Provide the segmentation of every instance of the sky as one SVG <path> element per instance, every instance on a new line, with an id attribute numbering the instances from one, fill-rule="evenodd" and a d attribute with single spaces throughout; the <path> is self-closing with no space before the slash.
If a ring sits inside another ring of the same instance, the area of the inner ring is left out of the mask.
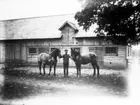
<path id="1" fill-rule="evenodd" d="M 31 17 L 42 16 L 54 15 L 65 14 L 75 13 L 81 9 L 81 3 L 80 1 L 82 0 L 0 0 L 0 20 L 10 19 L 19 18 Z"/>

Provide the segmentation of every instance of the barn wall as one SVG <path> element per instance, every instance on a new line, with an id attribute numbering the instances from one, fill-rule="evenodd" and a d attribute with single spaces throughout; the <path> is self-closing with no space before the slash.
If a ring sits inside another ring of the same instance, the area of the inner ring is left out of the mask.
<path id="1" fill-rule="evenodd" d="M 5 45 L 4 41 L 0 41 L 0 68 L 3 68 L 4 66 L 4 64 L 3 64 L 5 61 Z M 0 21 L 0 38 L 3 39 L 5 38 L 5 25 L 3 21 Z"/>
<path id="2" fill-rule="evenodd" d="M 118 46 L 118 55 L 116 56 L 109 56 L 105 55 L 104 58 L 104 66 L 110 68 L 126 68 L 127 64 L 126 59 L 126 47 L 124 46 Z"/>
<path id="3" fill-rule="evenodd" d="M 81 53 L 85 54 L 84 53 L 92 52 L 96 53 L 97 57 L 98 63 L 99 64 L 101 68 L 114 68 L 119 69 L 128 67 L 127 66 L 127 59 L 126 57 L 127 51 L 125 46 L 119 46 L 111 45 L 107 46 L 109 45 L 101 46 L 86 45 L 82 46 L 81 47 Z M 118 52 L 117 50 L 118 54 L 116 55 L 106 55 L 105 50 L 106 47 L 116 47 L 118 48 Z"/>
<path id="4" fill-rule="evenodd" d="M 0 69 L 4 67 L 5 57 L 5 43 L 1 41 L 0 44 Z"/>
<path id="5" fill-rule="evenodd" d="M 66 25 L 61 32 L 62 36 L 61 43 L 64 44 L 68 45 L 73 44 L 74 44 L 74 38 L 73 38 L 75 35 L 75 30 L 68 25 Z"/>
<path id="6" fill-rule="evenodd" d="M 117 46 L 118 48 L 118 53 L 117 57 L 116 55 L 110 56 L 112 55 L 106 55 L 105 52 L 105 47 L 107 47 L 107 45 L 103 46 L 99 45 L 65 45 L 61 44 L 61 40 L 59 39 L 45 40 L 46 39 L 42 40 L 30 40 L 20 41 L 6 42 L 6 47 L 5 46 L 4 44 L 0 43 L 0 48 L 2 49 L 7 48 L 6 49 L 5 53 L 4 51 L 5 50 L 0 50 L 0 55 L 4 55 L 5 54 L 5 56 L 0 56 L 1 61 L 5 59 L 3 58 L 6 57 L 6 60 L 20 60 L 24 62 L 24 63 L 29 65 L 36 64 L 37 64 L 37 56 L 39 53 L 38 51 L 37 54 L 33 55 L 30 55 L 29 52 L 29 48 L 38 48 L 36 49 L 42 48 L 49 49 L 45 51 L 51 52 L 51 48 L 59 48 L 61 50 L 61 54 L 64 54 L 64 50 L 67 49 L 68 49 L 68 53 L 70 54 L 71 50 L 71 48 L 80 48 L 81 53 L 85 53 L 92 52 L 96 53 L 98 58 L 98 62 L 101 68 L 107 67 L 108 68 L 125 68 L 127 64 L 126 63 L 126 52 L 127 54 L 126 47 L 124 46 Z M 62 67 L 63 59 L 58 59 L 58 63 L 59 67 L 61 65 Z M 70 59 L 70 66 L 75 66 L 74 62 Z M 90 64 L 81 67 L 86 67 L 91 66 Z M 113 45 L 108 45 L 111 46 L 113 47 Z"/>
<path id="7" fill-rule="evenodd" d="M 95 38 L 96 39 L 90 38 L 86 39 L 83 39 L 84 46 L 85 45 L 96 45 L 94 46 L 99 45 L 100 45 L 100 40 Z"/>
<path id="8" fill-rule="evenodd" d="M 0 21 L 0 39 L 4 39 L 6 37 L 5 34 L 5 23 L 2 21 Z"/>
<path id="9" fill-rule="evenodd" d="M 24 43 L 22 44 L 21 45 L 21 51 L 20 49 L 21 53 L 21 59 L 23 62 L 27 62 L 27 51 L 26 44 Z"/>

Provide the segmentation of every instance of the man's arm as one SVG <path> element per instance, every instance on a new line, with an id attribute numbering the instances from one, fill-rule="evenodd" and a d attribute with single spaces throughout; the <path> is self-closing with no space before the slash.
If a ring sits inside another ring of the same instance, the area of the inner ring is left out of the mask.
<path id="1" fill-rule="evenodd" d="M 63 58 L 64 56 L 65 55 L 60 55 L 59 59 L 60 58 Z"/>
<path id="2" fill-rule="evenodd" d="M 72 58 L 69 54 L 69 58 L 71 58 L 72 60 Z"/>

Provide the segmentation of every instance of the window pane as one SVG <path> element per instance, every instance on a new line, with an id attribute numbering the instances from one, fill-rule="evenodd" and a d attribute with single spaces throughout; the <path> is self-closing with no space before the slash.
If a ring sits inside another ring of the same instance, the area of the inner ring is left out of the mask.
<path id="1" fill-rule="evenodd" d="M 106 47 L 105 49 L 105 53 L 108 54 L 113 55 L 117 55 L 117 47 Z"/>
<path id="2" fill-rule="evenodd" d="M 37 49 L 35 48 L 29 48 L 29 54 L 36 54 L 37 53 Z"/>

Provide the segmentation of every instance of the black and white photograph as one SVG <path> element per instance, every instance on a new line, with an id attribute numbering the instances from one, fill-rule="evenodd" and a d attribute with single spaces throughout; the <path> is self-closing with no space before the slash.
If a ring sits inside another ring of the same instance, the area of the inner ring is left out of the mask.
<path id="1" fill-rule="evenodd" d="M 0 75 L 0 105 L 48 105 L 46 104 L 55 105 L 78 105 L 82 104 L 113 105 L 136 104 L 139 102 L 140 86 L 140 22 L 140 0 L 0 0 Z"/>

